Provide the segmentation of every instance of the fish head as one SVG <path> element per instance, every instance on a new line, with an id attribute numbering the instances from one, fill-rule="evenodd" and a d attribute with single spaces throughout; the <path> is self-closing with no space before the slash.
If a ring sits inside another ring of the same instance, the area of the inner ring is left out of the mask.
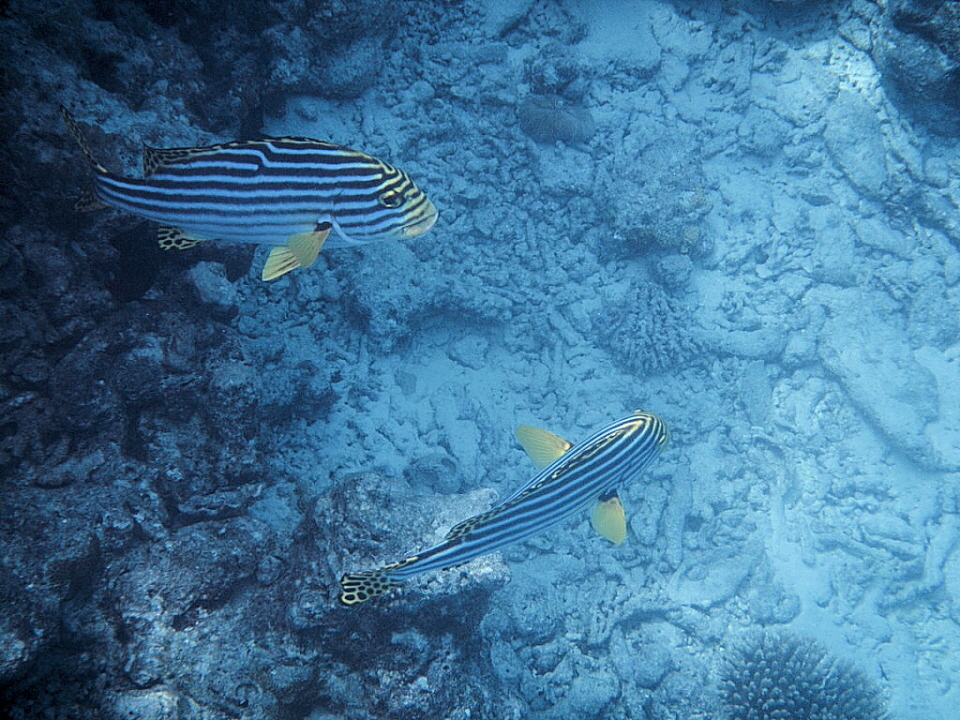
<path id="1" fill-rule="evenodd" d="M 409 215 L 410 221 L 403 229 L 403 233 L 404 237 L 412 238 L 420 235 L 428 231 L 435 223 L 438 217 L 438 211 L 431 201 L 424 194 L 423 203 L 419 206 L 411 206 Z"/>
<path id="2" fill-rule="evenodd" d="M 403 239 L 416 237 L 428 231 L 437 222 L 438 210 L 427 196 L 405 172 L 373 158 L 364 181 L 341 193 L 334 211 L 337 226 L 348 242 L 355 244 L 391 239 Z"/>
<path id="3" fill-rule="evenodd" d="M 670 432 L 665 422 L 657 415 L 653 413 L 641 410 L 635 410 L 631 417 L 631 424 L 634 432 L 640 432 L 646 435 L 651 435 L 658 446 L 662 448 L 668 446 L 670 439 Z"/>
<path id="4" fill-rule="evenodd" d="M 381 206 L 390 209 L 395 209 L 402 222 L 397 232 L 400 236 L 406 238 L 412 238 L 427 232 L 436 222 L 438 215 L 438 211 L 432 202 L 404 171 L 391 169 L 395 171 L 401 179 L 400 183 L 395 182 L 385 186 L 378 196 L 377 201 Z"/>

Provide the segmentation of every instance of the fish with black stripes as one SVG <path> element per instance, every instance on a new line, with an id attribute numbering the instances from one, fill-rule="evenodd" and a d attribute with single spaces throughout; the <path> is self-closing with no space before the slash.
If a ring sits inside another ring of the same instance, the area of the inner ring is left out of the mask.
<path id="1" fill-rule="evenodd" d="M 127 178 L 109 171 L 95 159 L 78 125 L 64 107 L 61 115 L 94 172 L 93 191 L 78 202 L 79 209 L 113 206 L 159 223 L 158 241 L 163 249 L 184 249 L 206 240 L 273 245 L 262 271 L 263 280 L 272 280 L 296 268 L 313 264 L 322 247 L 353 246 L 381 240 L 411 238 L 427 232 L 439 216 L 432 202 L 405 172 L 369 155 L 328 142 L 302 137 L 286 137 L 230 142 L 204 147 L 160 149 L 144 146 L 142 178 Z"/>
<path id="2" fill-rule="evenodd" d="M 428 571 L 452 568 L 503 547 L 538 535 L 586 507 L 594 506 L 591 521 L 595 530 L 617 545 L 626 536 L 626 519 L 616 490 L 637 478 L 657 457 L 669 439 L 669 432 L 663 420 L 655 414 L 639 410 L 602 428 L 576 445 L 550 432 L 522 424 L 514 433 L 532 460 L 542 468 L 531 480 L 490 510 L 459 523 L 450 530 L 443 542 L 431 548 L 374 570 L 348 573 L 341 577 L 340 603 L 349 606 L 356 605 L 397 587 L 413 576 Z"/>

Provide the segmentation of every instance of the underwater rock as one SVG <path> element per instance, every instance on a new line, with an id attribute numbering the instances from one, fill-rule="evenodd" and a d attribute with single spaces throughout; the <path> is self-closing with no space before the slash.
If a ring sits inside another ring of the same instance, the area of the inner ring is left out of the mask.
<path id="1" fill-rule="evenodd" d="M 324 80 L 319 89 L 323 96 L 340 99 L 355 100 L 373 85 L 379 70 L 385 65 L 387 55 L 382 37 L 361 38 L 352 43 L 338 54 L 330 57 L 325 61 L 321 74 Z"/>
<path id="2" fill-rule="evenodd" d="M 877 111 L 863 95 L 856 91 L 843 90 L 839 93 L 836 99 L 827 106 L 825 113 L 824 141 L 831 157 L 851 183 L 866 196 L 876 198 L 883 196 L 888 177 L 886 162 L 887 151 L 884 145 L 880 119 Z"/>
<path id="3" fill-rule="evenodd" d="M 21 283 L 24 273 L 24 263 L 21 255 L 12 244 L 5 240 L 0 241 L 0 292 L 6 292 L 14 289 Z"/>
<path id="4" fill-rule="evenodd" d="M 626 258 L 649 254 L 653 250 L 664 250 L 697 258 L 706 256 L 712 251 L 713 241 L 704 230 L 704 220 L 713 206 L 705 187 L 702 163 L 698 158 L 681 150 L 692 142 L 681 133 L 672 133 L 651 144 L 643 131 L 638 130 L 625 137 L 623 150 L 615 155 L 611 164 L 598 169 L 596 197 L 603 198 L 600 208 L 613 226 L 614 232 L 604 248 L 610 255 Z M 642 173 L 637 172 L 638 167 L 644 168 Z"/>
<path id="5" fill-rule="evenodd" d="M 58 604 L 60 600 L 59 592 L 52 592 L 50 588 L 31 585 L 29 589 L 21 593 L 5 593 L 0 599 L 0 702 L 3 698 L 2 690 L 23 677 L 34 664 L 43 650 L 55 641 L 60 623 Z M 23 578 L 4 566 L 0 571 L 0 587 L 12 589 L 26 585 Z M 5 547 L 9 538 L 3 537 Z"/>
<path id="6" fill-rule="evenodd" d="M 429 488 L 435 492 L 446 495 L 459 491 L 461 482 L 458 465 L 454 458 L 449 455 L 442 447 L 436 451 L 428 452 L 414 459 L 405 472 L 408 481 L 416 485 Z"/>
<path id="7" fill-rule="evenodd" d="M 302 8 L 302 19 L 296 17 L 285 7 L 277 8 L 278 12 L 267 17 L 281 17 L 285 20 L 263 31 L 266 62 L 259 63 L 265 71 L 265 85 L 272 93 L 299 92 L 340 99 L 356 99 L 379 80 L 388 55 L 387 46 L 404 16 L 402 7 L 396 4 L 362 0 L 349 3 L 327 3 L 313 9 Z"/>
<path id="8" fill-rule="evenodd" d="M 209 370 L 211 375 L 208 388 L 210 396 L 205 410 L 214 433 L 225 437 L 253 439 L 261 432 L 259 400 L 262 395 L 263 374 L 250 362 L 245 359 L 237 360 L 232 358 L 209 364 Z"/>
<path id="9" fill-rule="evenodd" d="M 57 430 L 74 436 L 74 443 L 78 434 L 110 432 L 122 438 L 123 420 L 122 399 L 117 389 L 107 378 L 116 378 L 115 349 L 118 342 L 107 333 L 93 332 L 83 339 L 58 363 L 50 380 L 49 391 L 58 401 L 62 410 L 57 416 L 59 426 Z"/>
<path id="10" fill-rule="evenodd" d="M 64 646 L 74 640 L 79 648 L 96 653 L 92 639 L 100 630 L 83 609 L 87 598 L 96 591 L 104 564 L 104 545 L 97 531 L 98 519 L 109 515 L 105 509 L 113 505 L 112 492 L 90 491 L 87 486 L 95 489 L 107 473 L 118 479 L 109 466 L 89 483 L 76 483 L 60 489 L 18 487 L 0 483 L 0 507 L 3 508 L 3 522 L 0 522 L 0 544 L 4 549 L 4 562 L 0 569 L 0 705 L 9 717 L 18 717 L 9 710 L 15 704 L 20 707 L 29 707 L 31 703 L 41 703 L 28 690 L 50 667 L 59 668 L 60 656 L 69 658 L 70 652 Z M 64 676 L 50 686 L 50 694 L 69 684 Z M 43 713 L 38 711 L 20 717 L 35 717 Z M 33 704 L 33 709 L 46 706 Z"/>
<path id="11" fill-rule="evenodd" d="M 305 657 L 294 662 L 284 659 L 265 681 L 265 688 L 289 708 L 302 707 L 299 716 L 323 717 L 323 711 L 342 718 L 344 708 L 357 708 L 350 718 L 453 717 L 518 717 L 498 711 L 503 701 L 491 685 L 494 675 L 477 630 L 490 605 L 492 592 L 506 582 L 508 570 L 498 555 L 486 556 L 449 572 L 430 573 L 391 594 L 366 603 L 362 608 L 345 608 L 337 602 L 338 580 L 343 571 L 375 566 L 400 557 L 403 552 L 429 545 L 457 522 L 491 504 L 494 495 L 488 490 L 451 496 L 415 492 L 404 482 L 374 473 L 344 474 L 314 499 L 302 522 L 290 561 L 301 568 L 276 584 L 285 599 L 286 612 L 281 618 L 303 647 L 314 647 L 323 655 L 322 673 Z M 276 608 L 269 608 L 270 618 L 277 617 Z"/>
<path id="12" fill-rule="evenodd" d="M 273 550 L 273 535 L 265 523 L 243 517 L 187 525 L 171 534 L 169 548 L 143 546 L 127 555 L 121 563 L 126 571 L 115 581 L 113 590 L 125 605 L 125 620 L 137 625 L 137 618 L 149 618 L 149 623 L 182 628 L 193 624 L 205 610 L 219 607 L 240 587 L 251 583 L 256 573 L 260 560 Z M 153 587 L 152 595 L 135 600 L 136 588 Z"/>
<path id="13" fill-rule="evenodd" d="M 825 648 L 813 640 L 797 638 L 787 633 L 765 632 L 739 646 L 726 658 L 720 681 L 721 702 L 728 708 L 731 720 L 774 720 L 778 718 L 815 718 L 819 720 L 883 720 L 886 714 L 879 691 L 862 672 L 851 664 L 831 657 Z"/>
<path id="14" fill-rule="evenodd" d="M 704 610 L 721 605 L 731 599 L 738 593 L 760 561 L 757 555 L 748 551 L 741 553 L 718 549 L 706 553 L 695 563 L 685 563 L 675 572 L 668 585 L 668 592 L 671 599 L 681 604 Z"/>
<path id="15" fill-rule="evenodd" d="M 669 290 L 676 290 L 684 287 L 689 279 L 693 269 L 693 263 L 688 255 L 672 254 L 663 257 L 658 260 L 655 267 L 657 276 L 663 286 Z"/>
<path id="16" fill-rule="evenodd" d="M 874 58 L 895 98 L 906 112 L 939 132 L 960 134 L 960 5 L 955 2 L 936 0 L 892 0 L 885 4 L 884 21 L 877 24 L 872 46 Z"/>
<path id="17" fill-rule="evenodd" d="M 800 614 L 801 606 L 800 597 L 794 592 L 787 590 L 767 565 L 761 562 L 757 572 L 741 596 L 749 608 L 750 616 L 754 621 L 763 625 L 786 624 L 793 620 Z"/>
<path id="18" fill-rule="evenodd" d="M 596 130 L 596 124 L 589 110 L 571 104 L 557 95 L 529 95 L 522 100 L 518 112 L 518 116 L 521 129 L 527 136 L 540 143 L 564 142 L 570 144 L 586 142 L 593 136 Z"/>
<path id="19" fill-rule="evenodd" d="M 137 718 L 139 720 L 165 720 L 169 718 L 179 718 L 183 720 L 191 720 L 203 716 L 192 699 L 167 686 L 145 690 L 136 690 L 128 692 L 119 692 L 110 695 L 105 699 L 103 711 L 113 717 Z"/>
<path id="20" fill-rule="evenodd" d="M 529 85 L 532 96 L 562 96 L 570 100 L 584 98 L 587 90 L 583 59 L 581 55 L 571 53 L 570 48 L 574 41 L 569 43 L 551 42 L 525 61 L 523 75 L 524 79 Z M 573 24 L 572 18 L 569 24 Z"/>
<path id="21" fill-rule="evenodd" d="M 931 454 L 939 467 L 955 469 L 960 467 L 960 447 L 956 440 L 960 431 L 960 375 L 957 371 L 957 363 L 950 350 L 943 352 L 931 347 L 923 347 L 914 352 L 914 359 L 935 378 L 938 394 L 938 416 L 924 428 L 924 436 L 929 446 Z"/>
<path id="22" fill-rule="evenodd" d="M 238 313 L 238 295 L 234 284 L 227 280 L 225 266 L 221 263 L 206 261 L 201 261 L 189 269 L 186 273 L 186 277 L 193 286 L 198 297 L 198 301 L 209 308 L 214 317 L 221 321 L 227 321 Z"/>
<path id="23" fill-rule="evenodd" d="M 674 667 L 675 663 L 671 654 L 667 648 L 650 641 L 632 649 L 636 656 L 630 658 L 634 661 L 630 668 L 634 681 L 639 687 L 653 689 L 660 685 L 663 679 Z"/>
<path id="24" fill-rule="evenodd" d="M 904 337 L 897 329 L 878 319 L 858 315 L 851 307 L 851 312 L 826 319 L 818 346 L 819 357 L 828 371 L 836 376 L 854 403 L 893 446 L 897 447 L 916 463 L 931 469 L 946 469 L 923 433 L 924 428 L 938 417 L 938 390 L 934 376 L 916 360 Z"/>

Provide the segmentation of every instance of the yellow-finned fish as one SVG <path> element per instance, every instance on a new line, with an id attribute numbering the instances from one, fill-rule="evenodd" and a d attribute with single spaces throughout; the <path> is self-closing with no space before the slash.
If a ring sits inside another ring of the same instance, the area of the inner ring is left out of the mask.
<path id="1" fill-rule="evenodd" d="M 621 542 L 626 532 L 622 505 L 616 495 L 617 488 L 634 479 L 657 457 L 670 437 L 666 425 L 656 414 L 637 411 L 602 428 L 575 446 L 551 433 L 527 426 L 517 428 L 517 437 L 535 463 L 545 467 L 526 484 L 492 509 L 456 525 L 439 545 L 372 571 L 347 573 L 341 579 L 340 601 L 345 605 L 356 605 L 398 586 L 410 577 L 423 572 L 450 568 L 508 545 L 539 534 L 592 503 L 601 504 L 592 519 L 595 528 L 613 542 Z"/>
<path id="2" fill-rule="evenodd" d="M 127 178 L 110 172 L 94 158 L 78 126 L 64 107 L 61 115 L 94 171 L 94 199 L 83 202 L 84 210 L 103 205 L 116 207 L 160 223 L 159 242 L 164 249 L 183 249 L 205 240 L 274 245 L 261 274 L 264 280 L 274 279 L 296 268 L 313 264 L 322 246 L 352 246 L 379 240 L 416 237 L 430 229 L 437 219 L 437 209 L 405 172 L 367 154 L 327 142 L 301 137 L 285 137 L 251 141 L 236 141 L 206 147 L 161 149 L 144 147 L 143 178 Z"/>

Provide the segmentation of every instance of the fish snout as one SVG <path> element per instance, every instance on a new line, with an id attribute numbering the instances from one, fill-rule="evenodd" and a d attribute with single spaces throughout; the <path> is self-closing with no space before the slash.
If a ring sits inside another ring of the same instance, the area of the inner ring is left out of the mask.
<path id="1" fill-rule="evenodd" d="M 403 226 L 403 234 L 407 237 L 416 237 L 428 231 L 435 223 L 438 217 L 438 212 L 431 200 L 427 199 L 426 203 L 414 217 L 410 223 Z"/>

